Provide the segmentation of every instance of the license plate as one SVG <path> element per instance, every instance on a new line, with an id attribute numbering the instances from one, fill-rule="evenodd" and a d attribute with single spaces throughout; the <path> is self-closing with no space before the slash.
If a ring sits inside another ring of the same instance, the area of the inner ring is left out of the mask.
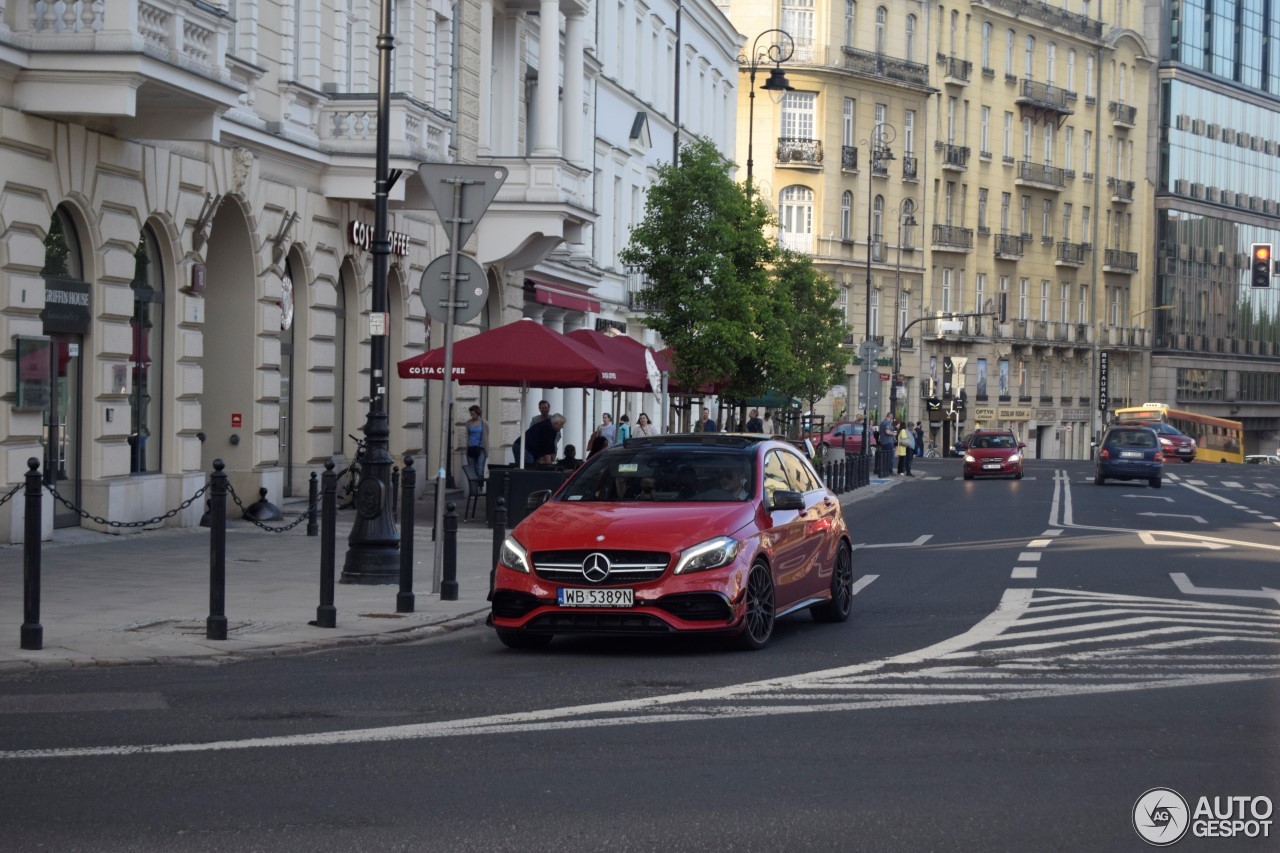
<path id="1" fill-rule="evenodd" d="M 557 591 L 558 604 L 563 607 L 633 607 L 634 591 L 628 588 L 593 589 L 586 588 L 562 588 Z"/>
<path id="2" fill-rule="evenodd" d="M 1141 451 L 1124 451 L 1120 453 L 1121 458 L 1136 459 L 1142 459 L 1144 455 Z"/>
<path id="3" fill-rule="evenodd" d="M 984 470 L 997 470 L 1003 467 L 1001 463 L 989 463 L 983 465 Z"/>

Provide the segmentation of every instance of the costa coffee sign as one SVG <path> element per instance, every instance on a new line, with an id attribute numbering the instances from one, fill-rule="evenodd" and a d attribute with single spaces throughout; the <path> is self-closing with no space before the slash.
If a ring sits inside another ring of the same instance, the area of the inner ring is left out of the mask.
<path id="1" fill-rule="evenodd" d="M 348 227 L 348 238 L 351 243 L 367 251 L 371 251 L 374 234 L 374 227 L 358 221 L 351 221 Z M 409 235 L 389 230 L 388 236 L 391 246 L 391 253 L 400 256 L 407 256 L 409 249 Z"/>

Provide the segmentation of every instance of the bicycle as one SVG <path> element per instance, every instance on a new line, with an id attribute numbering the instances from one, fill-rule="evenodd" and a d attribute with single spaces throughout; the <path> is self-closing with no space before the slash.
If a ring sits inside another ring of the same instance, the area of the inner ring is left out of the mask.
<path id="1" fill-rule="evenodd" d="M 926 441 L 924 454 L 924 458 L 931 458 L 929 459 L 941 458 L 941 454 L 934 441 Z"/>
<path id="2" fill-rule="evenodd" d="M 339 497 L 337 503 L 337 509 L 343 509 L 349 508 L 354 505 L 356 493 L 361 481 L 361 468 L 365 457 L 366 445 L 366 440 L 349 433 L 350 438 L 356 443 L 356 452 L 352 461 L 340 476 L 342 481 L 339 487 Z"/>

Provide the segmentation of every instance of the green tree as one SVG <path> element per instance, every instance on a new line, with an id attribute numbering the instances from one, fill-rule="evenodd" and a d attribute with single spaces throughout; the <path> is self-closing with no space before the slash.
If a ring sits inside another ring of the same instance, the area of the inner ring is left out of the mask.
<path id="1" fill-rule="evenodd" d="M 786 396 L 808 400 L 810 404 L 826 395 L 833 385 L 843 382 L 847 356 L 841 346 L 847 331 L 842 312 L 836 305 L 839 290 L 830 279 L 816 269 L 810 256 L 784 249 L 773 268 L 773 290 L 778 315 L 783 318 L 786 347 L 790 355 L 789 361 L 770 376 L 773 388 Z"/>
<path id="2" fill-rule="evenodd" d="M 724 384 L 726 395 L 755 389 L 770 363 L 778 360 L 782 344 L 770 331 L 777 319 L 768 317 L 774 306 L 768 266 L 777 255 L 776 243 L 764 235 L 771 218 L 759 197 L 751 197 L 730 176 L 731 165 L 708 139 L 697 139 L 682 148 L 678 166 L 664 165 L 648 192 L 644 218 L 632 231 L 630 245 L 620 253 L 621 260 L 642 270 L 649 284 L 639 293 L 648 326 L 658 332 L 675 351 L 675 374 L 681 386 L 696 387 L 709 381 Z"/>

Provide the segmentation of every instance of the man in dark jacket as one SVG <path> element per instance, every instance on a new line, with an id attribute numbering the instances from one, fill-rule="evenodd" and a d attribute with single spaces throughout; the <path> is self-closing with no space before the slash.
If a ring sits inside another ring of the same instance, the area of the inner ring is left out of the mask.
<path id="1" fill-rule="evenodd" d="M 555 413 L 548 419 L 535 422 L 525 431 L 523 439 L 517 441 L 513 448 L 513 454 L 518 462 L 519 447 L 523 447 L 525 464 L 554 464 L 556 455 L 556 436 L 566 422 L 563 414 Z"/>

